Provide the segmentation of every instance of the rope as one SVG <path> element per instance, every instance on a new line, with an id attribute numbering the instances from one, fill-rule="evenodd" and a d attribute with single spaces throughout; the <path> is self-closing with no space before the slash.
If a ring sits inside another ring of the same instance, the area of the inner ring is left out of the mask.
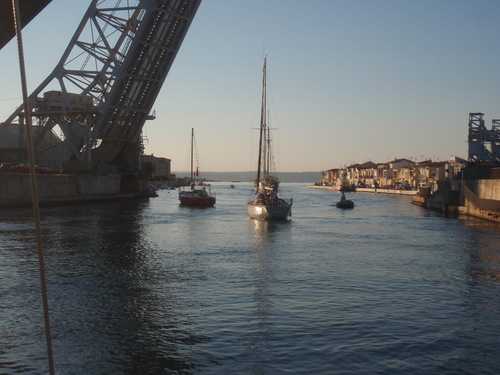
<path id="1" fill-rule="evenodd" d="M 39 263 L 39 268 L 42 296 L 44 315 L 46 342 L 50 375 L 55 375 L 52 347 L 50 325 L 48 301 L 44 261 L 43 245 L 42 241 L 39 204 L 38 199 L 38 193 L 36 179 L 32 133 L 31 114 L 28 101 L 26 78 L 21 30 L 20 15 L 18 11 L 19 7 L 18 0 L 12 0 L 13 13 L 18 45 L 21 79 L 23 96 L 24 116 L 26 121 L 27 139 L 28 155 L 30 167 L 30 175 L 36 233 Z M 22 116 L 19 121 L 22 122 Z"/>

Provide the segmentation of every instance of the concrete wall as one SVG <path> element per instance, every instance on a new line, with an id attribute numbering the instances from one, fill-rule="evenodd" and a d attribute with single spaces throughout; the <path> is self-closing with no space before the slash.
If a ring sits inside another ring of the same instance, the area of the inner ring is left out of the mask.
<path id="1" fill-rule="evenodd" d="M 475 181 L 477 185 L 475 190 L 478 196 L 483 199 L 500 200 L 500 179 L 490 179 L 488 180 L 481 180 Z"/>
<path id="2" fill-rule="evenodd" d="M 416 197 L 412 202 L 441 212 L 452 214 L 460 214 L 472 216 L 496 222 L 500 222 L 500 210 L 498 209 L 500 200 L 500 179 L 481 179 L 483 180 L 451 181 L 451 190 L 456 192 L 459 196 L 462 205 L 450 205 L 446 202 L 440 201 L 434 197 L 431 199 L 419 199 Z M 465 195 L 462 192 L 462 184 L 467 187 Z M 450 193 L 449 190 L 444 192 Z"/>
<path id="3" fill-rule="evenodd" d="M 417 194 L 417 190 L 410 190 L 392 189 L 372 188 L 356 188 L 356 192 L 377 193 L 385 194 L 404 195 L 413 196 Z"/>
<path id="4" fill-rule="evenodd" d="M 74 201 L 98 200 L 117 197 L 120 193 L 120 186 L 121 176 L 117 175 L 57 175 L 37 175 L 37 185 L 40 204 L 69 202 Z M 0 206 L 6 207 L 11 206 L 22 206 L 31 205 L 31 184 L 29 174 L 11 173 L 0 173 Z"/>
<path id="5" fill-rule="evenodd" d="M 475 180 L 465 181 L 464 184 L 475 193 L 478 197 L 483 199 L 500 200 L 500 179 L 482 179 L 480 180 Z M 462 181 L 454 180 L 456 181 L 452 181 L 452 190 L 456 190 L 461 192 L 462 188 Z"/>

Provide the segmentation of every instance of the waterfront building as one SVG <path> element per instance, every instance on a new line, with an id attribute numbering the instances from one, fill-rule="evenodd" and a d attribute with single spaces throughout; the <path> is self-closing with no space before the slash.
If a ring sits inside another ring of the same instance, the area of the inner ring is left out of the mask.
<path id="1" fill-rule="evenodd" d="M 446 179 L 449 180 L 456 179 L 464 168 L 467 166 L 467 160 L 452 155 L 450 158 L 448 163 L 446 167 Z"/>
<path id="2" fill-rule="evenodd" d="M 142 160 L 143 164 L 143 168 L 146 174 L 150 176 L 151 179 L 160 180 L 166 180 L 170 178 L 171 174 L 171 159 L 166 158 L 162 157 L 156 157 L 152 155 L 143 155 Z"/>
<path id="3" fill-rule="evenodd" d="M 406 168 L 412 167 L 415 163 L 408 159 L 396 159 L 389 162 L 384 165 L 383 173 L 380 177 L 380 185 L 386 187 L 394 187 L 402 183 L 401 178 L 398 173 L 401 169 Z"/>
<path id="4" fill-rule="evenodd" d="M 422 187 L 430 188 L 433 191 L 437 189 L 437 185 L 447 180 L 451 180 L 457 177 L 466 164 L 465 160 L 452 155 L 449 161 L 441 161 L 435 162 L 428 160 L 417 162 L 407 159 L 395 159 L 386 163 L 376 163 L 369 161 L 362 164 L 355 164 L 341 168 L 335 168 L 324 171 L 320 185 L 327 186 L 338 186 L 341 184 L 352 186 L 378 188 L 401 189 L 409 189 L 416 190 Z"/>
<path id="5" fill-rule="evenodd" d="M 448 163 L 446 162 L 433 162 L 430 160 L 426 161 L 420 162 L 415 165 L 416 183 L 418 183 L 417 187 L 429 187 L 431 192 L 436 190 L 438 185 L 442 183 L 447 179 L 447 175 L 446 171 Z"/>
<path id="6" fill-rule="evenodd" d="M 377 164 L 370 161 L 360 164 L 355 164 L 350 166 L 346 168 L 348 170 L 349 182 L 352 186 L 353 185 L 359 186 L 369 184 L 373 184 L 373 182 L 377 177 Z"/>

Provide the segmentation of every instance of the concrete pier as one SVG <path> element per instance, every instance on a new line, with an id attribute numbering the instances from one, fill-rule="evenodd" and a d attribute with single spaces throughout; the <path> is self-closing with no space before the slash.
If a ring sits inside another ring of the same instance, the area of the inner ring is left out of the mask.
<path id="1" fill-rule="evenodd" d="M 418 205 L 449 215 L 466 215 L 500 223 L 500 179 L 479 179 L 477 180 L 454 181 L 441 185 L 439 189 L 431 195 L 427 196 L 420 196 L 418 195 L 413 198 L 412 203 Z"/>
<path id="2" fill-rule="evenodd" d="M 63 203 L 113 200 L 146 196 L 151 196 L 147 186 L 142 186 L 137 180 L 130 189 L 130 184 L 124 184 L 123 176 L 119 175 L 104 175 L 44 174 L 39 174 L 37 177 L 37 185 L 40 205 L 63 204 Z M 29 174 L 0 172 L 0 207 L 26 207 L 32 205 L 32 199 L 30 178 Z"/>

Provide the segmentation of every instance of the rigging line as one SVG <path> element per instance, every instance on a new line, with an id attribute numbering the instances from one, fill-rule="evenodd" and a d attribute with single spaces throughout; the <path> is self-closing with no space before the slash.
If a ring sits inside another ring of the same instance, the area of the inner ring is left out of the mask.
<path id="1" fill-rule="evenodd" d="M 12 0 L 13 15 L 18 47 L 19 60 L 24 110 L 24 117 L 26 121 L 28 155 L 30 167 L 30 174 L 33 205 L 36 233 L 39 263 L 39 268 L 42 296 L 44 316 L 46 341 L 49 369 L 50 375 L 55 375 L 52 347 L 49 313 L 44 260 L 43 247 L 41 232 L 40 215 L 36 177 L 34 162 L 34 155 L 32 133 L 30 108 L 29 107 L 23 49 L 19 9 L 19 0 Z M 22 117 L 19 119 L 22 121 Z"/>
<path id="2" fill-rule="evenodd" d="M 197 171 L 200 170 L 204 171 L 204 165 L 201 164 L 201 160 L 199 154 L 198 148 L 196 140 L 196 137 L 193 138 L 194 144 L 194 153 L 196 161 L 196 169 Z M 198 175 L 197 177 L 199 177 Z"/>

